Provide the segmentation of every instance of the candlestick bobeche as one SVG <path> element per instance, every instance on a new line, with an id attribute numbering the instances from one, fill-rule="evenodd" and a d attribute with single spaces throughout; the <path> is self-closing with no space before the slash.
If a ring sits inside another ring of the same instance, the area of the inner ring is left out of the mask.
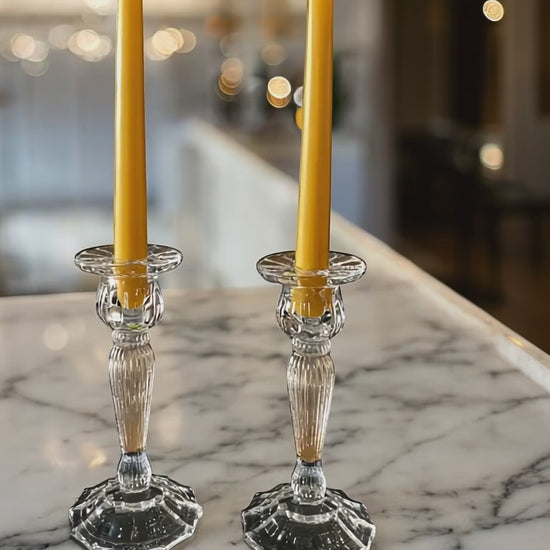
<path id="1" fill-rule="evenodd" d="M 121 450 L 121 455 L 116 476 L 85 490 L 70 510 L 71 537 L 88 549 L 151 550 L 170 549 L 193 535 L 202 511 L 191 488 L 180 484 L 167 477 L 153 474 L 145 449 L 151 404 L 155 357 L 150 342 L 149 330 L 160 320 L 164 309 L 164 302 L 157 279 L 159 274 L 172 270 L 180 264 L 182 257 L 179 251 L 165 246 L 149 245 L 147 258 L 143 260 L 119 262 L 113 259 L 113 246 L 91 248 L 77 254 L 74 261 L 82 271 L 99 275 L 100 281 L 96 298 L 96 311 L 101 320 L 113 330 L 113 345 L 109 358 L 109 377 Z M 135 290 L 140 296 L 122 298 L 117 295 L 121 288 Z M 121 279 L 131 282 L 141 278 L 143 284 L 120 284 Z M 142 304 L 132 309 L 126 309 L 122 304 Z"/>
<path id="2" fill-rule="evenodd" d="M 341 253 L 329 253 L 329 269 L 307 272 L 295 270 L 293 251 L 269 255 L 258 262 L 258 270 L 265 280 L 282 284 L 282 290 L 277 307 L 277 318 L 280 328 L 291 338 L 292 352 L 287 370 L 287 382 L 297 458 L 290 483 L 281 484 L 269 491 L 255 494 L 249 506 L 242 513 L 244 540 L 253 550 L 368 550 L 374 537 L 375 528 L 364 505 L 351 499 L 343 491 L 327 488 L 321 461 L 335 377 L 334 366 L 330 354 L 331 340 L 343 327 L 345 318 L 340 285 L 355 281 L 363 275 L 367 265 L 358 257 Z"/>

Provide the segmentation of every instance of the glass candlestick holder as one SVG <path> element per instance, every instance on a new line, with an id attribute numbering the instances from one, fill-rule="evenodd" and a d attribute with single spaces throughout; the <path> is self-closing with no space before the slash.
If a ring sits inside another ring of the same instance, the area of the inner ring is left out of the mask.
<path id="1" fill-rule="evenodd" d="M 121 451 L 116 476 L 85 490 L 69 511 L 71 536 L 87 549 L 149 550 L 169 549 L 194 535 L 202 513 L 192 489 L 163 476 L 153 474 L 145 449 L 151 405 L 155 358 L 150 342 L 149 330 L 160 320 L 164 309 L 164 302 L 157 279 L 159 275 L 175 268 L 181 263 L 182 257 L 180 251 L 160 245 L 149 245 L 147 258 L 141 261 L 118 262 L 113 258 L 113 246 L 103 246 L 83 250 L 76 255 L 75 263 L 82 271 L 98 275 L 100 279 L 96 297 L 96 311 L 99 317 L 112 331 L 113 345 L 109 358 L 109 379 Z"/>
<path id="2" fill-rule="evenodd" d="M 334 366 L 330 354 L 331 340 L 343 327 L 345 318 L 340 286 L 358 279 L 365 273 L 366 265 L 359 257 L 331 251 L 328 270 L 309 272 L 297 271 L 294 264 L 294 252 L 283 252 L 267 256 L 259 261 L 257 267 L 262 277 L 269 282 L 280 283 L 282 288 L 276 312 L 279 327 L 291 338 L 292 352 L 287 369 L 287 384 L 297 458 L 290 482 L 278 485 L 269 491 L 256 493 L 250 504 L 242 513 L 244 540 L 253 550 L 365 550 L 370 548 L 375 534 L 375 527 L 364 505 L 351 499 L 341 490 L 327 488 L 322 466 L 322 455 L 335 377 Z"/>

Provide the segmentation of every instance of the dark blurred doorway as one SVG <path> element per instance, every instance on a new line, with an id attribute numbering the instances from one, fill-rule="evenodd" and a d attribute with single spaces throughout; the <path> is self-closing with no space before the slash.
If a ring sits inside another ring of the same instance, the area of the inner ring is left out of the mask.
<path id="1" fill-rule="evenodd" d="M 513 116 L 522 100 L 514 87 L 515 77 L 520 78 L 524 68 L 520 59 L 511 54 L 507 41 L 513 40 L 516 48 L 524 42 L 539 44 L 543 33 L 526 33 L 528 20 L 522 29 L 510 19 L 491 23 L 482 12 L 482 0 L 395 0 L 395 115 L 397 131 L 398 174 L 396 180 L 396 201 L 399 250 L 419 265 L 550 353 L 550 339 L 545 334 L 550 318 L 550 302 L 546 288 L 550 280 L 549 251 L 550 195 L 545 194 L 545 185 L 521 168 L 521 163 L 511 163 L 517 157 L 518 129 Z M 533 54 L 533 59 L 541 57 L 536 76 L 544 85 L 545 57 Z M 528 163 L 529 168 L 542 161 L 542 155 Z M 544 14 L 541 9 L 530 16 L 539 18 Z M 529 93 L 540 95 L 535 86 Z M 517 11 L 524 4 L 516 0 Z"/>

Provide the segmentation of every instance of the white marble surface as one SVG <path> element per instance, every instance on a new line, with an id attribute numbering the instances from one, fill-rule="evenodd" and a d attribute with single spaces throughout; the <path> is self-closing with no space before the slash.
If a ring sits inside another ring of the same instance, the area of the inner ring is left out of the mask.
<path id="1" fill-rule="evenodd" d="M 328 483 L 365 502 L 378 527 L 376 550 L 442 550 L 547 549 L 550 533 L 550 395 L 518 369 L 523 365 L 543 377 L 549 358 L 518 338 L 515 345 L 504 328 L 443 291 L 403 260 L 388 262 L 388 252 L 375 244 L 366 278 L 343 290 L 349 322 L 333 346 L 337 380 L 324 458 Z M 243 548 L 239 514 L 254 492 L 288 480 L 294 460 L 285 384 L 285 366 L 290 344 L 276 326 L 273 313 L 279 289 L 273 288 L 232 291 L 168 292 L 165 320 L 151 333 L 158 359 L 148 448 L 155 472 L 192 485 L 205 511 L 198 535 L 188 547 L 205 550 Z M 83 489 L 113 474 L 118 452 L 106 372 L 110 335 L 94 315 L 92 294 L 3 299 L 0 304 L 0 549 L 78 548 L 69 538 L 67 510 Z M 503 351 L 504 340 L 515 348 Z"/>

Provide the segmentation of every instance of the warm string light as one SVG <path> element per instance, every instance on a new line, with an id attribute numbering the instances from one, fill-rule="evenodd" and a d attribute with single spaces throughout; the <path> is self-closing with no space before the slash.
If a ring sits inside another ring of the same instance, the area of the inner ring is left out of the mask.
<path id="1" fill-rule="evenodd" d="M 96 62 L 101 61 L 113 53 L 113 40 L 107 35 L 101 34 L 91 28 L 79 29 L 69 24 L 60 24 L 54 26 L 48 31 L 46 40 L 41 40 L 29 33 L 18 32 L 7 38 L 0 45 L 0 55 L 9 62 L 19 63 L 24 72 L 31 76 L 41 76 L 47 71 L 50 50 L 67 51 L 88 62 Z M 186 54 L 191 52 L 197 47 L 197 37 L 191 30 L 180 28 L 167 27 L 159 29 L 145 41 L 145 53 L 148 58 L 155 61 L 168 59 L 174 54 Z M 110 14 L 116 12 L 116 3 L 111 0 L 88 0 L 87 5 L 95 13 L 102 15 Z"/>

